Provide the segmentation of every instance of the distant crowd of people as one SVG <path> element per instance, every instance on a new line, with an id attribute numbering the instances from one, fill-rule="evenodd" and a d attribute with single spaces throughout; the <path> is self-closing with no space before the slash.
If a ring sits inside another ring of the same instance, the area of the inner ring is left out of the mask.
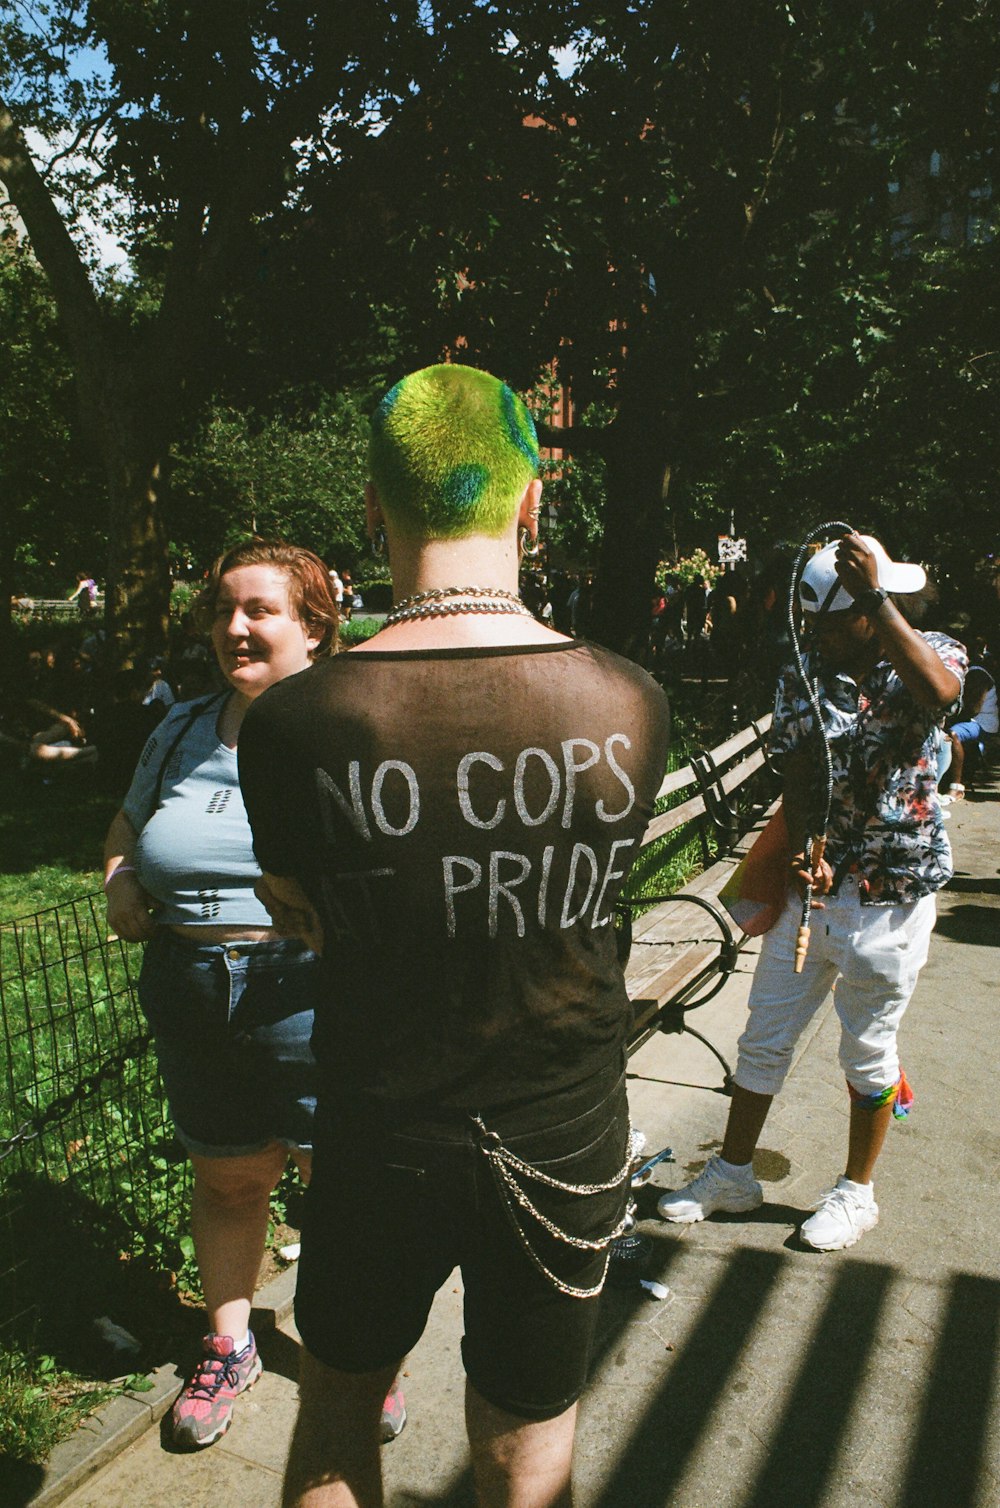
<path id="1" fill-rule="evenodd" d="M 98 584 L 81 571 L 69 600 L 78 600 L 84 625 L 72 643 L 63 638 L 31 647 L 6 675 L 0 692 L 0 756 L 18 757 L 25 769 L 47 782 L 100 762 L 100 785 L 114 793 L 124 789 L 146 737 L 175 702 L 190 700 L 218 688 L 218 673 L 206 633 L 193 612 L 185 612 L 174 626 L 167 654 L 150 658 L 133 670 L 109 671 L 105 630 L 94 615 Z M 728 568 L 710 585 L 701 573 L 687 579 L 669 572 L 653 590 L 644 665 L 667 684 L 688 674 L 729 680 L 735 704 L 748 716 L 768 702 L 776 677 L 791 653 L 787 613 L 791 555 L 777 551 L 754 576 L 744 567 Z M 1000 642 L 1000 569 L 992 588 L 952 622 L 935 609 L 934 590 L 906 610 L 924 627 L 945 627 L 969 645 L 971 667 L 962 707 L 940 730 L 939 777 L 946 804 L 962 798 L 991 740 L 1000 732 L 997 703 L 997 647 Z M 528 559 L 521 564 L 520 595 L 539 623 L 577 639 L 590 637 L 596 590 L 595 572 L 551 569 Z M 365 604 L 349 570 L 328 566 L 330 589 L 342 624 Z"/>

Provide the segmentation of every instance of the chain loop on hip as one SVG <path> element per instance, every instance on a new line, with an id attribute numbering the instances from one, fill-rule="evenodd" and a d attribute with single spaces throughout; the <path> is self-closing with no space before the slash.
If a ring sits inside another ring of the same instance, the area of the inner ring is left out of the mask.
<path id="1" fill-rule="evenodd" d="M 586 1298 L 598 1295 L 603 1289 L 610 1257 L 609 1246 L 626 1230 L 628 1211 L 608 1234 L 591 1240 L 575 1236 L 564 1230 L 537 1208 L 516 1178 L 515 1172 L 528 1180 L 564 1193 L 584 1197 L 610 1191 L 625 1183 L 630 1174 L 632 1159 L 632 1143 L 630 1135 L 624 1165 L 609 1179 L 598 1183 L 572 1184 L 553 1177 L 519 1158 L 504 1145 L 498 1133 L 487 1129 L 481 1117 L 473 1115 L 472 1120 L 481 1134 L 479 1146 L 489 1165 L 497 1191 L 518 1240 L 535 1267 L 559 1291 L 571 1297 Z M 562 1280 L 545 1265 L 534 1249 L 519 1216 L 518 1205 L 557 1241 L 579 1250 L 606 1253 L 600 1281 L 591 1288 L 577 1287 Z"/>

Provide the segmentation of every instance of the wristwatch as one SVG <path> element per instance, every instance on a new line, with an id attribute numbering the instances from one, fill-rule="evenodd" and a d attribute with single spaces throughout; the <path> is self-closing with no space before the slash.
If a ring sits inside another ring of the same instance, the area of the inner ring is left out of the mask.
<path id="1" fill-rule="evenodd" d="M 854 611 L 870 618 L 876 616 L 887 599 L 889 594 L 886 590 L 880 587 L 874 587 L 863 592 L 854 599 L 853 605 Z"/>

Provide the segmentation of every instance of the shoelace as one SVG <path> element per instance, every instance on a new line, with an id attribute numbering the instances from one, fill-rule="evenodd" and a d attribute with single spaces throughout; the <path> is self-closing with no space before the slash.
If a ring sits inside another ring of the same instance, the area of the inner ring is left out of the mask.
<path id="1" fill-rule="evenodd" d="M 726 1183 L 730 1181 L 719 1166 L 714 1162 L 707 1165 L 694 1181 L 694 1183 L 708 1187 L 722 1183 Z"/>
<path id="2" fill-rule="evenodd" d="M 819 1198 L 811 1207 L 818 1210 L 829 1208 L 833 1206 L 841 1208 L 852 1220 L 860 1213 L 864 1206 L 860 1200 L 848 1190 L 840 1188 L 832 1188 Z"/>
<path id="3" fill-rule="evenodd" d="M 234 1352 L 228 1358 L 206 1358 L 203 1368 L 192 1382 L 187 1390 L 189 1397 L 211 1401 L 227 1382 L 235 1388 L 238 1381 L 237 1359 Z"/>

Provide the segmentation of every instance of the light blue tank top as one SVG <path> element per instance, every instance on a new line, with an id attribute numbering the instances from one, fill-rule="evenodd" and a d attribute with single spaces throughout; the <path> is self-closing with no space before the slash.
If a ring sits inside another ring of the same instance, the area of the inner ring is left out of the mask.
<path id="1" fill-rule="evenodd" d="M 135 860 L 139 881 L 162 906 L 155 919 L 160 924 L 270 927 L 270 915 L 255 896 L 253 886 L 261 874 L 253 853 L 252 836 L 239 785 L 236 751 L 220 741 L 216 725 L 224 701 L 217 696 L 175 705 L 154 731 L 144 749 L 122 809 L 139 836 Z M 200 703 L 201 709 L 171 752 L 171 747 Z M 156 789 L 162 767 L 163 775 L 157 804 Z"/>

